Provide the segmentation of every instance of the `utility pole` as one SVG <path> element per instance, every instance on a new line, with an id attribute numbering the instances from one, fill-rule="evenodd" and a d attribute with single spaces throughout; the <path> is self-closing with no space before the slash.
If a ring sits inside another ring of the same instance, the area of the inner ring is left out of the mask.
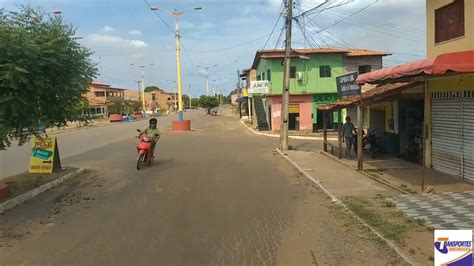
<path id="1" fill-rule="evenodd" d="M 290 78 L 290 68 L 292 47 L 291 46 L 292 26 L 293 0 L 287 0 L 286 32 L 285 49 L 284 72 L 284 81 L 282 97 L 281 123 L 280 136 L 280 150 L 288 150 L 288 117 L 289 100 Z"/>

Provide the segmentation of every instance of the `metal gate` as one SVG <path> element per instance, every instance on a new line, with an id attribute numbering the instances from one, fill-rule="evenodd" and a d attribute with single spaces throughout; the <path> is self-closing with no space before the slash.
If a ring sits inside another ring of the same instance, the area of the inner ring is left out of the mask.
<path id="1" fill-rule="evenodd" d="M 462 178 L 474 179 L 474 92 L 470 91 L 456 92 L 436 92 L 432 93 L 432 162 L 433 168 L 439 171 Z"/>
<path id="2" fill-rule="evenodd" d="M 463 143 L 462 147 L 463 151 L 463 174 L 464 178 L 474 181 L 474 90 L 469 92 L 465 92 L 462 103 L 463 134 Z"/>

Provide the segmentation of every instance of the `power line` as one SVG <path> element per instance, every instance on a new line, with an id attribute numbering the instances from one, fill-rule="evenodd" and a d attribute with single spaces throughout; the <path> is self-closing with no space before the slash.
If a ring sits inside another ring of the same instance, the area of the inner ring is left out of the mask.
<path id="1" fill-rule="evenodd" d="M 367 9 L 373 5 L 377 3 L 378 3 L 379 0 L 375 0 L 375 1 L 356 11 L 352 13 L 346 17 L 320 30 L 319 32 L 324 31 L 342 22 L 359 13 Z"/>
<path id="2" fill-rule="evenodd" d="M 283 12 L 283 8 L 282 6 L 281 8 L 280 13 L 276 22 L 272 30 L 265 43 L 263 47 L 264 50 L 267 45 L 276 28 L 277 27 L 279 22 L 282 17 Z M 281 5 L 283 6 L 283 4 Z"/>
<path id="3" fill-rule="evenodd" d="M 144 1 L 149 8 L 163 23 L 164 25 L 174 33 L 175 33 L 175 30 L 160 16 L 157 11 L 153 9 L 153 7 L 149 2 L 148 0 L 144 0 Z"/>

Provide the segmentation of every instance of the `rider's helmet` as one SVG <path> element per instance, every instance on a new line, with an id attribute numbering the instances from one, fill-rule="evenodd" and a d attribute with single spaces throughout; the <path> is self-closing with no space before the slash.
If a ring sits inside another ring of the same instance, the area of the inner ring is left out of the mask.
<path id="1" fill-rule="evenodd" d="M 154 126 L 152 125 L 156 126 L 157 124 L 157 119 L 155 118 L 151 118 L 149 121 L 150 126 Z"/>

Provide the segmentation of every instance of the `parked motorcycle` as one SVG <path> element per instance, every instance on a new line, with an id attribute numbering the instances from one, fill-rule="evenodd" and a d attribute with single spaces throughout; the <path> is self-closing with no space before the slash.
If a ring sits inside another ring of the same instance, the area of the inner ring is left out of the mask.
<path id="1" fill-rule="evenodd" d="M 380 139 L 376 137 L 374 130 L 370 131 L 370 129 L 367 136 L 366 136 L 364 131 L 361 133 L 363 133 L 362 146 L 363 152 L 365 151 L 369 153 L 373 160 L 374 159 L 375 159 L 377 155 L 382 153 L 382 148 L 380 143 L 381 141 Z M 357 135 L 355 134 L 352 136 L 354 137 L 354 141 L 353 148 L 356 154 L 357 154 L 358 151 L 357 146 L 358 148 Z"/>
<path id="2" fill-rule="evenodd" d="M 152 137 L 142 134 L 142 135 L 138 137 L 139 141 L 137 147 L 138 157 L 136 166 L 137 170 L 140 170 L 144 163 L 145 164 L 150 164 L 153 160 L 152 147 L 152 143 L 156 142 L 156 139 Z M 137 133 L 141 133 L 141 130 L 137 129 Z"/>

